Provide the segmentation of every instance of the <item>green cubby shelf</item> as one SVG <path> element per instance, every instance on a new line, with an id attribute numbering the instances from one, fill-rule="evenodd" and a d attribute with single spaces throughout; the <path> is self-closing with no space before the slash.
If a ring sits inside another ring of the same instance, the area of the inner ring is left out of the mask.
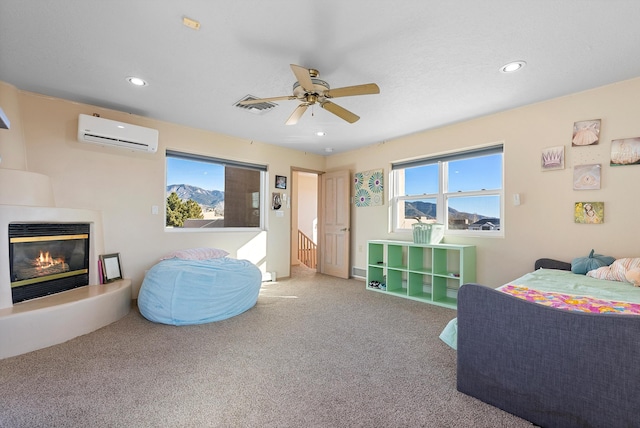
<path id="1" fill-rule="evenodd" d="M 472 245 L 440 244 L 418 244 L 406 241 L 374 240 L 367 243 L 367 271 L 366 288 L 370 290 L 455 309 L 457 308 L 457 290 L 463 283 L 476 282 L 476 248 Z M 379 288 L 369 286 L 372 280 L 382 284 Z"/>

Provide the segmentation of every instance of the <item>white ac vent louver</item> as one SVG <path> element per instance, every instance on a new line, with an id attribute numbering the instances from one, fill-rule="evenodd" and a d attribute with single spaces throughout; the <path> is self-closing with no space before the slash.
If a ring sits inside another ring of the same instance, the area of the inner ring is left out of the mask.
<path id="1" fill-rule="evenodd" d="M 95 116 L 80 114 L 78 124 L 78 140 L 82 142 L 95 144 L 151 153 L 156 153 L 158 146 L 158 138 L 159 134 L 157 130 L 121 122 L 105 119 Z"/>
<path id="2" fill-rule="evenodd" d="M 254 114 L 263 114 L 269 111 L 278 106 L 279 105 L 271 102 L 264 102 L 247 105 L 240 104 L 246 101 L 251 101 L 259 99 L 258 97 L 251 95 L 247 95 L 236 102 L 234 106 L 250 112 Z"/>

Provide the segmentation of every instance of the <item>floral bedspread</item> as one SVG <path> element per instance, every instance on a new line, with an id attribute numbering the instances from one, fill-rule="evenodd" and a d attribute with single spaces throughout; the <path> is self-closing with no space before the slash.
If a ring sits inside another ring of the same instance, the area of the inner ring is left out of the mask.
<path id="1" fill-rule="evenodd" d="M 586 296 L 582 296 L 535 290 L 527 287 L 509 284 L 499 288 L 499 290 L 506 293 L 525 300 L 560 309 L 592 313 L 610 313 L 640 315 L 640 304 L 627 302 L 603 300 Z"/>

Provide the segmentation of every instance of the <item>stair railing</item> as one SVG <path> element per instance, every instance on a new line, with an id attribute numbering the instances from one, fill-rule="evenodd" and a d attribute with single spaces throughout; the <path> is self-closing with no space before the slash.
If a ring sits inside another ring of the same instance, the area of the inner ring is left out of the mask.
<path id="1" fill-rule="evenodd" d="M 309 237 L 305 235 L 302 231 L 298 230 L 298 258 L 300 262 L 313 269 L 317 269 L 317 245 Z"/>

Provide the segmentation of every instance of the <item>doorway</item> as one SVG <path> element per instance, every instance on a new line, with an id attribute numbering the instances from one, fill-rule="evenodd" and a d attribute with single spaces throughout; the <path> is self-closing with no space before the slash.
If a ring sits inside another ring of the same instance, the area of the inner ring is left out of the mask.
<path id="1" fill-rule="evenodd" d="M 318 223 L 319 217 L 318 212 L 319 176 L 318 172 L 298 170 L 292 170 L 291 197 L 291 272 L 292 276 L 305 272 L 315 272 L 318 268 L 319 243 L 318 234 Z"/>
<path id="2" fill-rule="evenodd" d="M 317 272 L 342 278 L 349 278 L 350 238 L 350 174 L 348 170 L 335 171 L 328 173 L 292 169 L 291 208 L 291 271 L 302 269 L 306 273 Z M 314 258 L 312 268 L 302 263 L 309 257 Z"/>

